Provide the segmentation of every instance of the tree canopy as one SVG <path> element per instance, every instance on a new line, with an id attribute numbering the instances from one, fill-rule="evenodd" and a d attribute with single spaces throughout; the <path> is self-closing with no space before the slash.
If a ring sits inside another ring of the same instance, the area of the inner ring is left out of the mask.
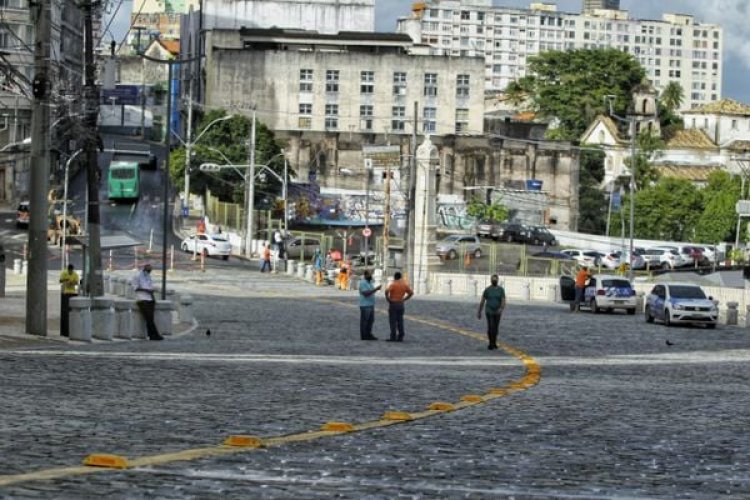
<path id="1" fill-rule="evenodd" d="M 597 114 L 607 114 L 609 110 L 604 96 L 615 96 L 614 111 L 623 115 L 631 99 L 630 91 L 644 79 L 645 71 L 633 56 L 612 48 L 599 49 L 580 49 L 568 51 L 547 51 L 528 59 L 529 75 L 509 85 L 507 91 L 509 95 L 518 97 L 525 94 L 531 97 L 531 104 L 534 110 L 544 117 L 558 120 L 559 126 L 549 134 L 555 138 L 573 140 L 579 138 Z"/>
<path id="2" fill-rule="evenodd" d="M 236 115 L 224 121 L 216 122 L 207 129 L 208 125 L 227 115 L 225 110 L 213 110 L 206 113 L 199 122 L 193 135 L 193 141 L 200 137 L 192 149 L 190 191 L 196 193 L 201 193 L 208 189 L 216 196 L 225 201 L 242 202 L 244 195 L 244 184 L 242 176 L 245 172 L 245 168 L 225 168 L 218 172 L 202 172 L 197 168 L 203 163 L 227 164 L 227 160 L 234 165 L 248 165 L 247 143 L 249 139 L 251 123 L 247 117 Z M 283 177 L 283 158 L 280 147 L 276 142 L 273 133 L 262 123 L 256 121 L 256 165 L 265 165 Z M 263 204 L 264 199 L 270 200 L 280 192 L 282 184 L 272 175 L 256 175 L 256 206 Z M 170 169 L 172 181 L 177 189 L 184 189 L 185 147 L 173 150 L 170 157 Z"/>

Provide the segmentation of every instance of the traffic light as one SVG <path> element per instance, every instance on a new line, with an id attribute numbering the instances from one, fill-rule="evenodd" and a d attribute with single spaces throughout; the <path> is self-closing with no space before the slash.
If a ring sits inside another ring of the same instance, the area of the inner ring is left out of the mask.
<path id="1" fill-rule="evenodd" d="M 41 75 L 36 75 L 32 83 L 32 91 L 33 97 L 37 99 L 41 99 L 46 96 L 47 88 L 47 81 L 45 77 Z"/>

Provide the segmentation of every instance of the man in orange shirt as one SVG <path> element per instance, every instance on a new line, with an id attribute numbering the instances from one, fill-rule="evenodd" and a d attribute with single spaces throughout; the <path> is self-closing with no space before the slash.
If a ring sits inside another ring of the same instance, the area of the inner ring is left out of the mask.
<path id="1" fill-rule="evenodd" d="M 402 275 L 399 271 L 394 274 L 394 281 L 386 288 L 385 295 L 389 305 L 390 338 L 387 341 L 403 341 L 404 337 L 404 325 L 403 321 L 404 313 L 404 302 L 413 296 L 413 291 L 406 282 L 402 280 Z"/>
<path id="2" fill-rule="evenodd" d="M 588 270 L 587 266 L 582 266 L 578 272 L 575 278 L 575 300 L 573 312 L 580 312 L 580 305 L 583 300 L 586 286 L 591 276 L 590 272 Z"/>

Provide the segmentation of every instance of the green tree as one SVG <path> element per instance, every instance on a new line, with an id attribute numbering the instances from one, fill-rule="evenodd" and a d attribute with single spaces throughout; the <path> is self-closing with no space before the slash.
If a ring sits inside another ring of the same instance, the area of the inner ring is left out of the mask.
<path id="1" fill-rule="evenodd" d="M 724 171 L 715 171 L 709 177 L 707 185 L 702 191 L 704 209 L 696 222 L 694 241 L 708 244 L 734 241 L 735 237 L 737 215 L 735 211 L 736 202 L 740 199 L 741 183 L 740 178 L 732 176 Z"/>
<path id="2" fill-rule="evenodd" d="M 646 187 L 635 193 L 635 237 L 646 239 L 680 241 L 689 241 L 693 239 L 696 223 L 703 209 L 703 196 L 700 190 L 688 180 L 666 177 L 659 180 L 656 184 Z M 623 216 L 629 221 L 629 194 L 623 202 Z"/>
<path id="3" fill-rule="evenodd" d="M 667 110 L 671 112 L 678 111 L 684 100 L 684 92 L 682 86 L 677 81 L 670 81 L 663 90 L 659 99 L 660 104 Z"/>
<path id="4" fill-rule="evenodd" d="M 606 198 L 600 187 L 604 177 L 604 166 L 605 154 L 601 151 L 584 150 L 581 154 L 580 161 L 579 196 L 579 213 L 578 230 L 583 233 L 596 234 L 604 234 L 606 227 L 606 219 L 608 207 Z"/>
<path id="5" fill-rule="evenodd" d="M 502 222 L 508 219 L 509 212 L 508 208 L 499 202 L 488 204 L 482 201 L 481 198 L 474 196 L 467 205 L 467 215 L 474 217 L 478 220 L 491 220 L 497 222 Z"/>
<path id="6" fill-rule="evenodd" d="M 560 126 L 551 134 L 562 139 L 575 140 L 579 138 L 597 114 L 605 114 L 609 112 L 604 96 L 615 95 L 614 110 L 623 115 L 631 100 L 630 91 L 646 77 L 644 70 L 633 56 L 611 48 L 604 49 L 581 49 L 569 51 L 548 51 L 529 58 L 529 75 L 510 86 L 512 95 L 530 94 L 533 109 L 543 117 L 556 119 Z"/>
<path id="7" fill-rule="evenodd" d="M 231 119 L 213 124 L 193 147 L 190 163 L 191 173 L 191 192 L 202 193 L 207 189 L 211 190 L 212 194 L 225 201 L 240 203 L 244 200 L 244 183 L 242 177 L 245 173 L 245 168 L 234 169 L 230 168 L 223 169 L 218 172 L 202 172 L 197 168 L 203 163 L 227 164 L 227 160 L 235 165 L 246 165 L 248 161 L 247 144 L 250 133 L 250 120 L 244 116 L 234 115 Z M 273 133 L 262 123 L 256 122 L 256 165 L 266 165 L 283 178 L 284 165 L 280 147 L 275 140 Z M 263 199 L 271 199 L 280 193 L 282 184 L 272 175 L 256 176 L 256 206 L 263 204 Z M 172 150 L 170 157 L 170 169 L 173 185 L 178 189 L 184 189 L 185 147 Z M 212 110 L 204 115 L 196 128 L 194 137 L 198 137 L 211 122 L 226 115 L 225 110 Z M 294 173 L 289 171 L 290 178 Z"/>

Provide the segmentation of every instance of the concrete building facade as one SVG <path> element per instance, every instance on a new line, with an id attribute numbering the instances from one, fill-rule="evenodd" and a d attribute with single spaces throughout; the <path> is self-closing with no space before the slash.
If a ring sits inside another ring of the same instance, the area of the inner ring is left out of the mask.
<path id="1" fill-rule="evenodd" d="M 610 10 L 620 10 L 620 0 L 583 0 L 583 5 L 582 12 L 592 12 L 595 10 L 607 9 Z"/>
<path id="2" fill-rule="evenodd" d="M 722 96 L 722 57 L 724 49 L 723 31 L 720 26 L 699 23 L 690 15 L 664 14 L 662 20 L 645 20 L 631 19 L 627 11 L 599 9 L 581 14 L 558 12 L 554 4 L 532 3 L 528 9 L 492 6 L 491 0 L 429 0 L 415 4 L 411 16 L 399 19 L 397 31 L 408 34 L 417 42 L 428 44 L 435 54 L 453 57 L 479 56 L 485 59 L 485 88 L 490 91 L 502 91 L 511 82 L 527 74 L 528 58 L 548 50 L 565 50 L 610 47 L 632 54 L 643 66 L 652 85 L 659 91 L 671 82 L 679 82 L 685 93 L 684 110 L 720 100 Z"/>

